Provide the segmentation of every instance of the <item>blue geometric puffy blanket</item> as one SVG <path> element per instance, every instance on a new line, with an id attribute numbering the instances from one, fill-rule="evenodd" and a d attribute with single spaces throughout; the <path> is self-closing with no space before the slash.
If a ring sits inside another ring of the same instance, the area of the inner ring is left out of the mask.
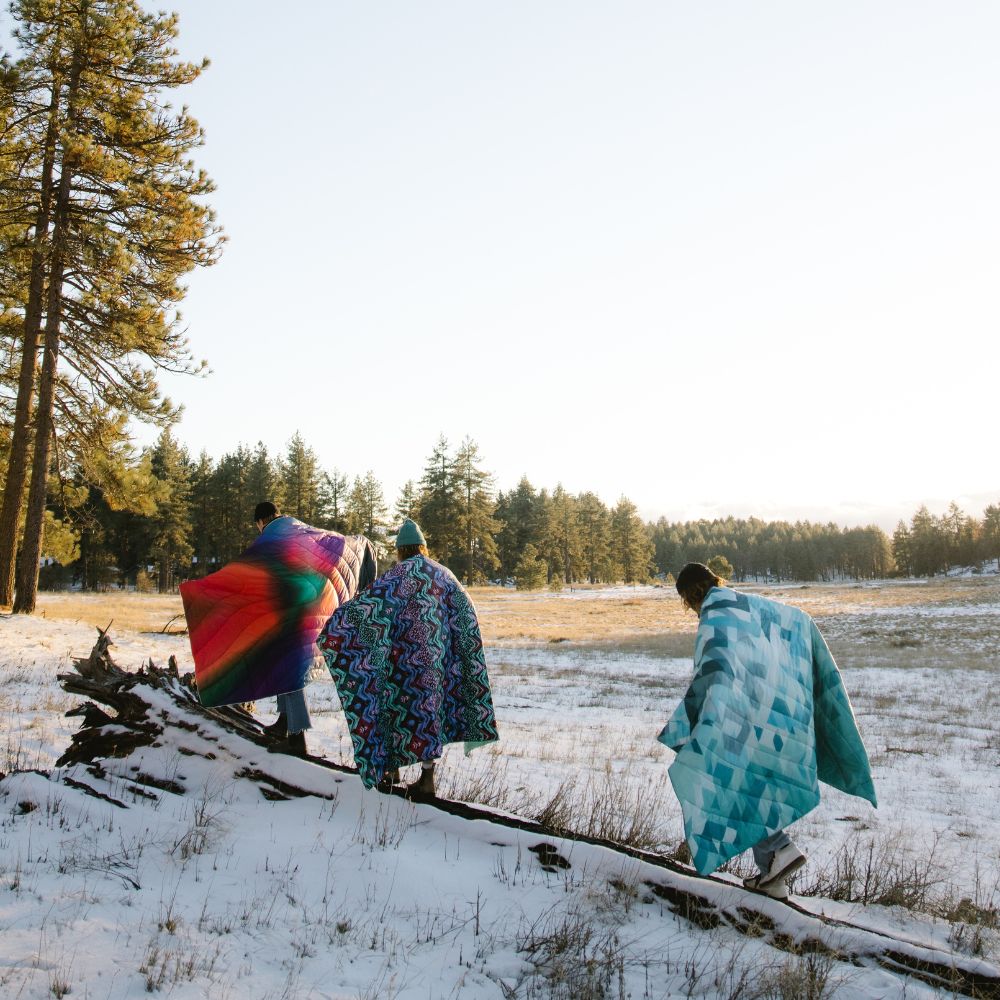
<path id="1" fill-rule="evenodd" d="M 365 592 L 337 609 L 320 633 L 318 644 L 335 681 L 350 732 L 359 774 L 366 787 L 375 786 L 386 772 L 402 765 L 436 759 L 446 744 L 461 741 L 473 746 L 499 739 L 480 630 L 474 607 L 461 585 L 447 568 L 419 554 L 396 564 Z"/>
<path id="2" fill-rule="evenodd" d="M 710 589 L 702 605 L 695 649 L 694 676 L 686 694 L 658 739 L 678 753 L 668 772 L 684 816 L 685 834 L 696 870 L 705 875 L 765 837 L 801 818 L 820 802 L 818 780 L 877 805 L 868 759 L 838 667 L 814 622 L 805 612 L 761 597 L 722 587 Z"/>

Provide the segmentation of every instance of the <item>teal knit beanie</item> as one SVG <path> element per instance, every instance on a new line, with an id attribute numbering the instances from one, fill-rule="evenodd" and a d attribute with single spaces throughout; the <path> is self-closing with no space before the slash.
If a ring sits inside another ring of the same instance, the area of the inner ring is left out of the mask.
<path id="1" fill-rule="evenodd" d="M 411 519 L 405 519 L 396 536 L 395 544 L 397 548 L 410 545 L 426 545 L 425 539 L 418 525 Z"/>

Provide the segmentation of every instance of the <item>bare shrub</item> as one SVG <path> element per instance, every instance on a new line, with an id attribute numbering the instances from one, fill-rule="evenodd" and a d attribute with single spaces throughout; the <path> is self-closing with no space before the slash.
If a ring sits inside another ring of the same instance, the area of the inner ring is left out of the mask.
<path id="1" fill-rule="evenodd" d="M 834 956 L 828 953 L 816 952 L 803 955 L 793 955 L 776 968 L 764 972 L 750 996 L 755 1000 L 825 1000 L 834 996 L 841 983 L 837 977 L 831 977 L 836 962 Z"/>
<path id="2" fill-rule="evenodd" d="M 650 782 L 647 776 L 632 777 L 629 772 L 615 772 L 609 763 L 606 767 L 603 782 L 588 781 L 581 788 L 574 777 L 567 779 L 559 786 L 536 817 L 539 822 L 555 832 L 576 833 L 642 849 L 658 848 L 666 842 L 667 833 L 663 827 L 663 802 L 669 800 L 665 776 L 656 782 Z"/>
<path id="3" fill-rule="evenodd" d="M 856 833 L 848 837 L 826 867 L 812 874 L 810 881 L 804 883 L 798 878 L 790 879 L 790 889 L 797 894 L 807 896 L 821 896 L 832 900 L 889 906 L 898 906 L 917 911 L 935 913 L 939 910 L 939 889 L 944 881 L 944 875 L 934 859 L 937 840 L 929 847 L 916 851 L 908 848 L 899 833 L 884 832 L 879 834 L 863 837 Z"/>
<path id="4" fill-rule="evenodd" d="M 150 942 L 138 971 L 143 977 L 146 992 L 150 993 L 185 982 L 191 982 L 200 976 L 212 977 L 221 950 L 217 944 L 212 950 L 191 947 L 162 949 L 154 937 Z"/>
<path id="5" fill-rule="evenodd" d="M 522 786 L 514 787 L 509 777 L 507 760 L 492 755 L 480 757 L 483 763 L 474 769 L 464 769 L 440 768 L 437 777 L 438 793 L 444 798 L 483 805 L 519 815 L 531 815 L 536 813 L 539 807 L 539 794 Z"/>
<path id="6" fill-rule="evenodd" d="M 997 903 L 1000 892 L 1000 875 L 996 876 L 990 890 L 985 889 L 980 874 L 977 870 L 973 896 L 964 896 L 955 901 L 954 897 L 945 900 L 940 913 L 950 924 L 948 939 L 949 945 L 953 950 L 976 956 L 991 957 L 1000 943 L 1000 908 Z"/>
<path id="7" fill-rule="evenodd" d="M 358 844 L 368 851 L 375 850 L 398 849 L 408 832 L 416 825 L 415 810 L 412 804 L 399 805 L 386 801 L 384 797 L 379 797 L 374 817 L 368 817 L 364 801 L 359 812 L 359 817 L 352 838 L 352 843 Z"/>
<path id="8" fill-rule="evenodd" d="M 562 782 L 536 817 L 537 821 L 547 828 L 557 832 L 570 832 L 573 828 L 574 809 L 573 800 L 576 788 L 576 779 L 571 777 Z"/>
<path id="9" fill-rule="evenodd" d="M 20 730 L 16 735 L 16 742 L 12 731 L 8 731 L 5 745 L 0 755 L 0 774 L 7 774 L 22 770 L 27 767 L 27 754 L 23 747 L 22 736 Z"/>
<path id="10" fill-rule="evenodd" d="M 528 1000 L 607 1000 L 626 998 L 624 978 L 625 959 L 624 950 L 616 930 L 599 925 L 592 916 L 574 911 L 565 911 L 558 914 L 548 914 L 530 926 L 518 943 L 518 951 L 528 956 L 535 969 L 512 995 Z"/>

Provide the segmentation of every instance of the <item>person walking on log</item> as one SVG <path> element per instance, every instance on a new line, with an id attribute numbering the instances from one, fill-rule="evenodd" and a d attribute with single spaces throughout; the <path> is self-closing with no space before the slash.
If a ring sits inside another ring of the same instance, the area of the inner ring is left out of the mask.
<path id="1" fill-rule="evenodd" d="M 699 616 L 694 657 L 694 676 L 684 697 L 658 738 L 678 754 L 668 770 L 671 782 L 682 807 L 686 838 L 696 870 L 706 875 L 749 847 L 760 872 L 744 881 L 745 887 L 779 898 L 788 898 L 787 879 L 806 863 L 806 855 L 793 844 L 785 829 L 820 803 L 819 781 L 877 804 L 869 761 L 838 667 L 815 623 L 805 612 L 769 599 L 728 588 L 722 579 L 701 563 L 688 563 L 677 577 L 676 588 L 685 605 Z"/>
<path id="2" fill-rule="evenodd" d="M 187 621 L 200 699 L 207 706 L 236 704 L 278 696 L 278 721 L 266 729 L 277 741 L 274 750 L 306 756 L 305 730 L 311 726 L 303 689 L 318 660 L 315 639 L 331 613 L 376 577 L 374 548 L 365 536 L 346 536 L 311 526 L 281 513 L 272 501 L 261 501 L 252 514 L 259 535 L 246 551 L 214 574 L 182 584 L 180 589 Z"/>
<path id="3" fill-rule="evenodd" d="M 435 795 L 435 764 L 447 744 L 464 740 L 466 751 L 499 739 L 478 619 L 466 591 L 448 569 L 430 558 L 422 531 L 412 519 L 405 520 L 395 537 L 397 563 L 365 592 L 336 610 L 321 631 L 318 642 L 337 687 L 351 735 L 359 774 L 366 787 L 389 787 L 402 765 L 421 763 L 421 777 L 409 786 L 410 794 Z"/>

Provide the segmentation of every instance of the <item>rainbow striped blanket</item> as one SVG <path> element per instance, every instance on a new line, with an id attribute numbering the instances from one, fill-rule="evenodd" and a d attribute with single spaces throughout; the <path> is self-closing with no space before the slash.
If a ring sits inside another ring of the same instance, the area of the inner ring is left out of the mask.
<path id="1" fill-rule="evenodd" d="M 465 740 L 467 749 L 499 739 L 479 626 L 474 607 L 454 575 L 445 567 L 420 555 L 398 562 L 361 595 L 335 611 L 321 633 L 318 641 L 338 690 L 351 736 L 360 777 L 367 788 L 377 784 L 388 770 L 407 764 L 436 759 L 446 744 Z"/>
<path id="2" fill-rule="evenodd" d="M 362 568 L 370 543 L 362 536 L 345 536 L 310 526 L 288 516 L 274 519 L 240 557 L 209 576 L 182 584 L 180 590 L 188 626 L 199 694 L 204 705 L 215 706 L 245 702 L 302 689 L 317 658 L 315 644 L 318 633 L 333 611 L 357 593 Z"/>

